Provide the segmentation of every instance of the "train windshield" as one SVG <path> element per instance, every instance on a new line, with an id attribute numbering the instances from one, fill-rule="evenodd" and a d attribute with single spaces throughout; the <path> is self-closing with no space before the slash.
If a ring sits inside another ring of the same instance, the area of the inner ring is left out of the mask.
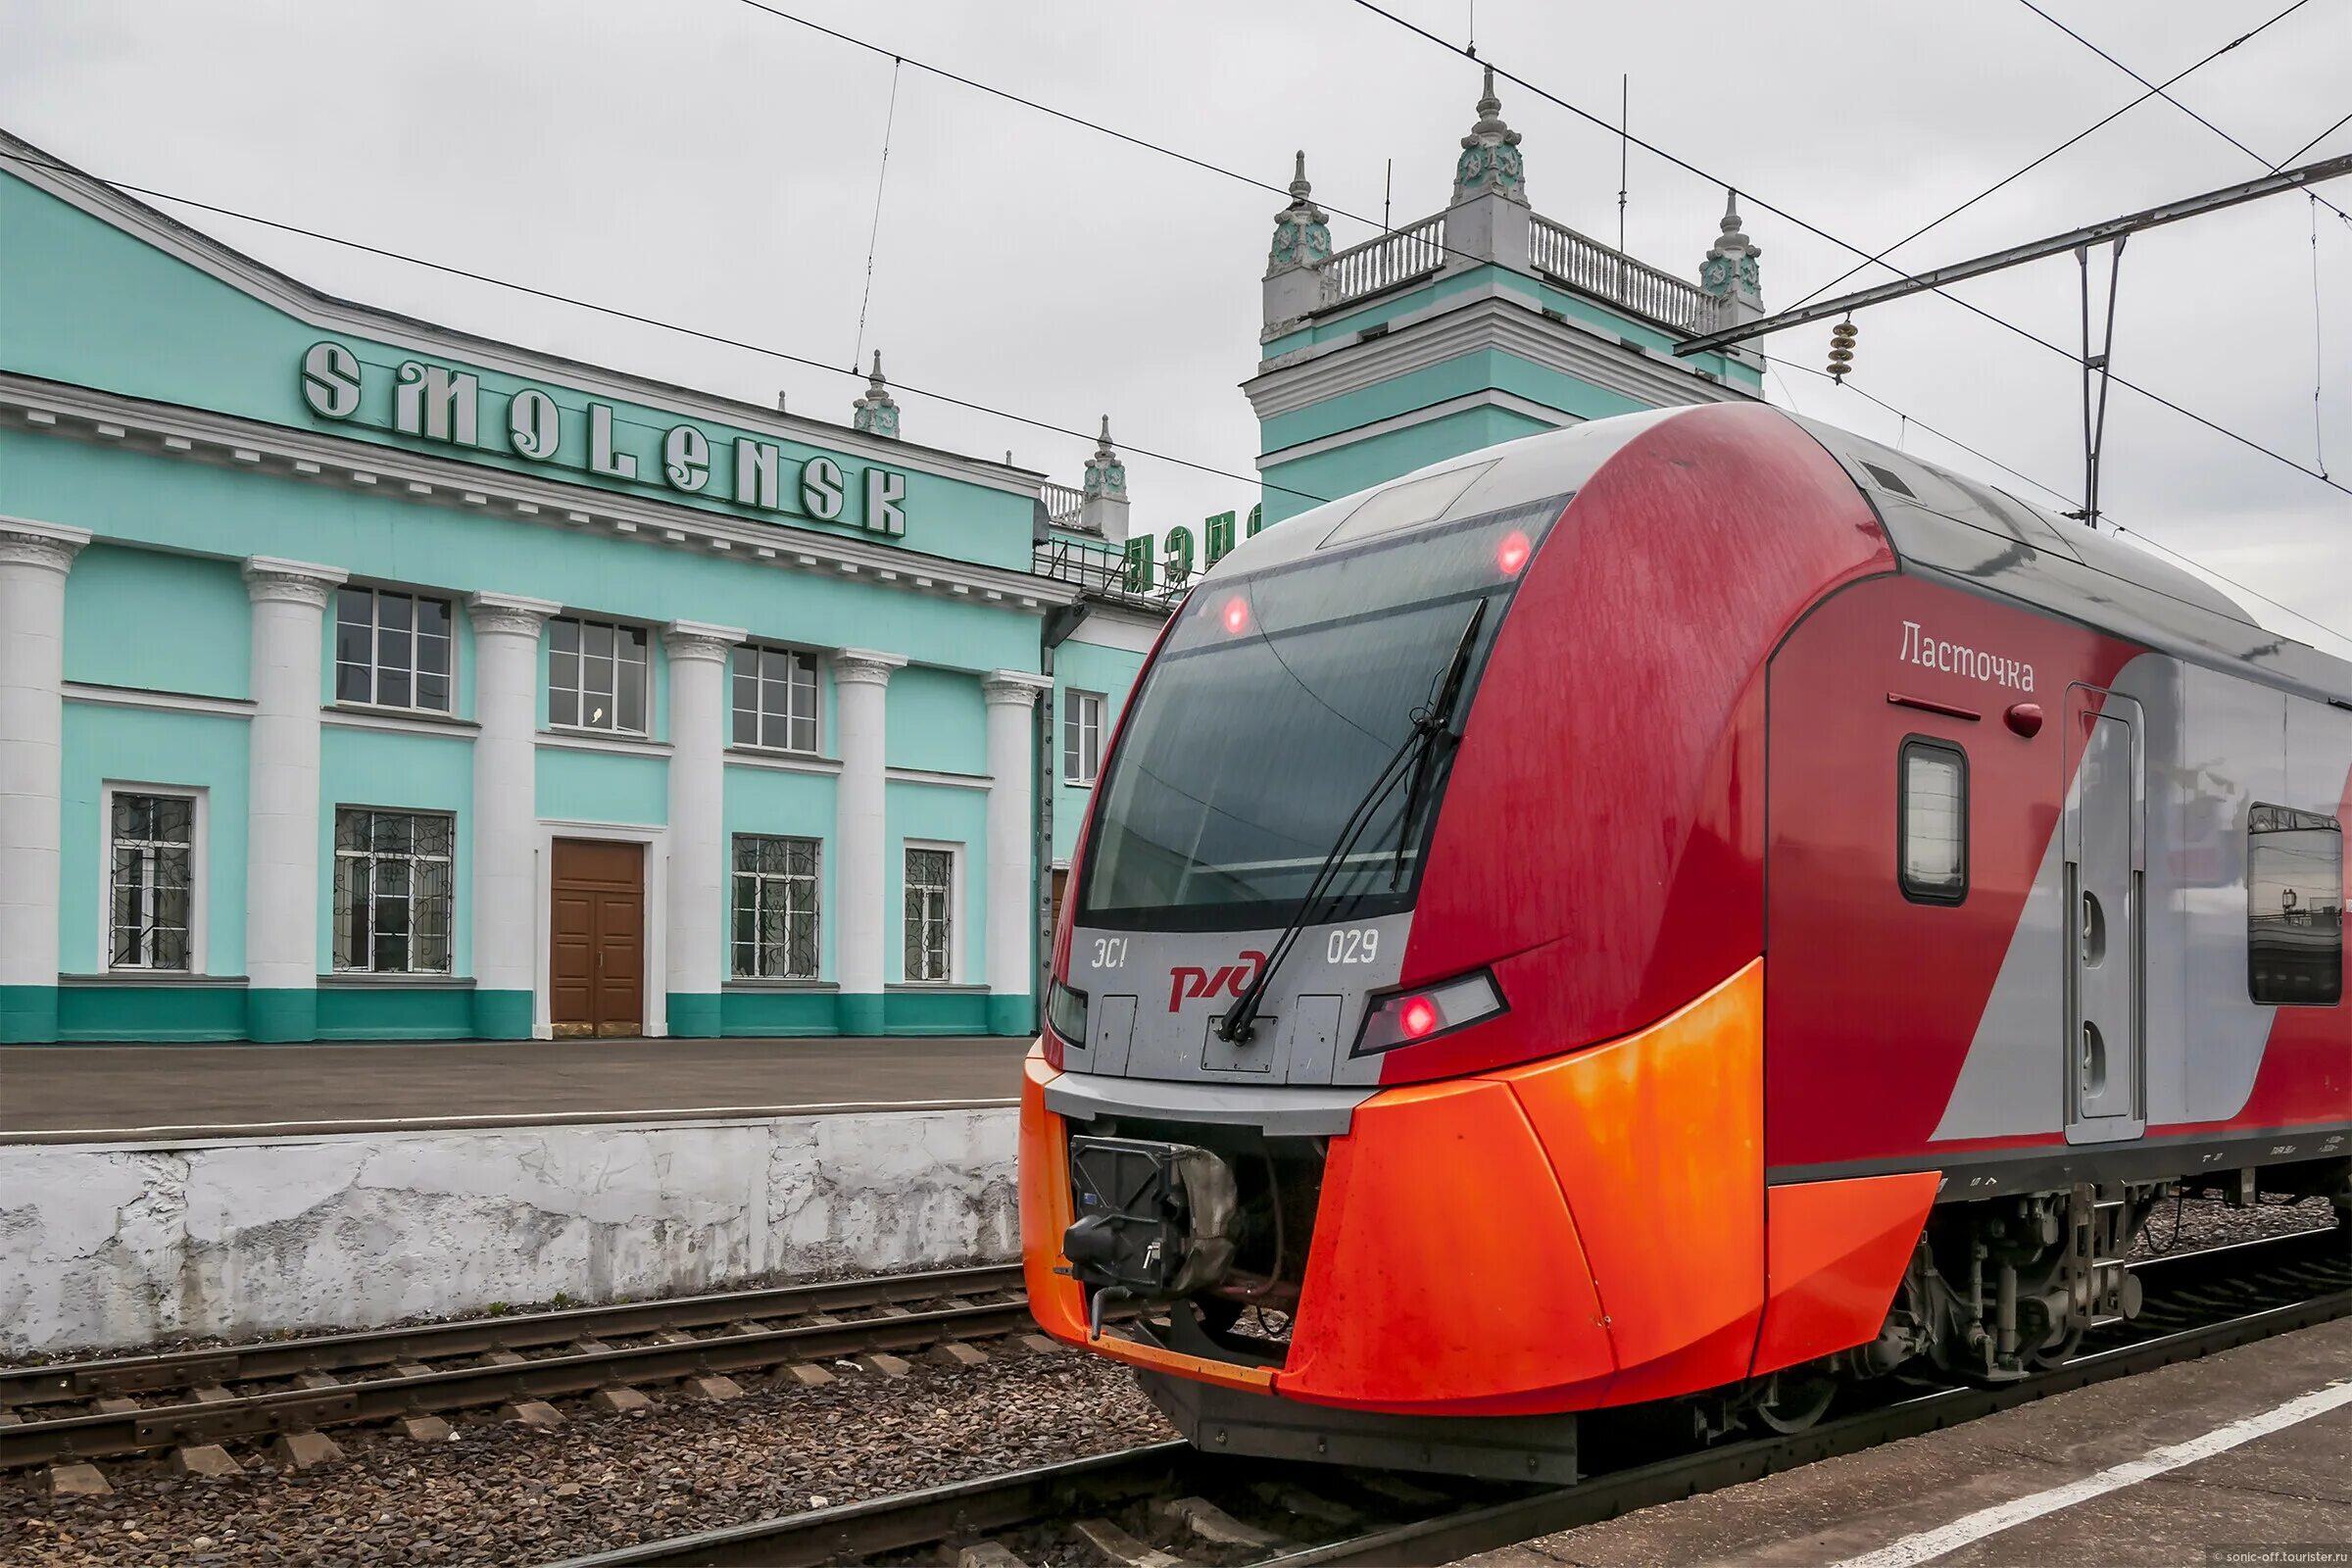
<path id="1" fill-rule="evenodd" d="M 1101 787 L 1077 914 L 1081 923 L 1117 928 L 1255 929 L 1288 923 L 1360 807 L 1365 815 L 1310 914 L 1317 920 L 1365 918 L 1409 907 L 1452 749 L 1442 742 L 1408 758 L 1417 716 L 1431 707 L 1483 600 L 1451 726 L 1458 734 L 1513 590 L 1566 498 L 1555 499 L 1312 555 L 1256 573 L 1210 581 L 1194 593 L 1138 692 Z"/>

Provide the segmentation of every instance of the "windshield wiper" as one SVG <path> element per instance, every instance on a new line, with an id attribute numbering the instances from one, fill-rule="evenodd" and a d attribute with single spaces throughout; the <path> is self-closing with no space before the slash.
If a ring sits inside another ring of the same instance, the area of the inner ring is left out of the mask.
<path id="1" fill-rule="evenodd" d="M 1410 763 L 1415 781 L 1399 830 L 1399 870 L 1404 833 L 1408 832 L 1436 738 L 1446 732 L 1462 689 L 1474 645 L 1489 605 L 1484 597 L 1477 603 L 1428 702 L 1412 715 L 1411 730 L 1357 802 L 1307 887 L 1295 913 L 1274 942 L 1263 963 L 1218 1027 L 1219 1036 L 1230 1044 L 1248 1040 L 1271 980 L 1313 916 L 1348 855 Z"/>
<path id="2" fill-rule="evenodd" d="M 1442 738 L 1449 748 L 1460 741 L 1450 724 L 1464 685 L 1475 641 L 1489 604 L 1483 597 L 1477 604 L 1450 660 L 1435 698 L 1414 715 L 1415 735 L 1421 739 L 1397 834 L 1390 885 L 1392 892 L 1400 885 L 1405 857 L 1411 843 L 1413 828 L 1438 760 L 1438 741 Z"/>

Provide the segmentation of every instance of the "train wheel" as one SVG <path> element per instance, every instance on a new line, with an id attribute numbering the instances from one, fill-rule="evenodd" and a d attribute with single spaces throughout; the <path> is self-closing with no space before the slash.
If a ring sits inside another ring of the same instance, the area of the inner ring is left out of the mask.
<path id="1" fill-rule="evenodd" d="M 1835 1378 L 1822 1374 L 1793 1377 L 1786 1371 L 1776 1377 L 1766 1398 L 1757 1401 L 1755 1412 L 1768 1428 L 1785 1436 L 1808 1430 L 1819 1421 L 1835 1397 L 1838 1387 Z"/>
<path id="2" fill-rule="evenodd" d="M 2078 1327 L 2069 1331 L 2056 1345 L 2039 1348 L 2030 1352 L 2030 1359 L 2035 1367 L 2043 1369 L 2056 1368 L 2075 1356 L 2080 1350 L 2085 1331 Z"/>

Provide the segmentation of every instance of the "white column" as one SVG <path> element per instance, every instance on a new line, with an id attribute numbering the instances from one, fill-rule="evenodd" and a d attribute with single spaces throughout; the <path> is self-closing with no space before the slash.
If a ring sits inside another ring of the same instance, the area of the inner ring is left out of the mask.
<path id="1" fill-rule="evenodd" d="M 886 945 L 890 929 L 886 908 L 885 757 L 886 687 L 892 671 L 907 662 L 903 657 L 864 650 L 841 649 L 831 660 L 836 693 L 838 750 L 843 767 L 838 777 L 833 882 L 836 912 L 836 979 L 840 996 L 839 1026 L 845 1034 L 878 1034 L 882 1027 Z"/>
<path id="2" fill-rule="evenodd" d="M 484 1039 L 530 1038 L 537 964 L 535 767 L 540 636 L 546 619 L 561 608 L 552 601 L 494 593 L 476 593 L 468 599 L 473 640 L 474 715 L 479 727 L 473 751 L 473 807 L 469 828 L 474 1032 Z"/>
<path id="3" fill-rule="evenodd" d="M 256 707 L 250 729 L 247 911 L 248 1034 L 259 1041 L 315 1039 L 318 955 L 319 734 L 322 700 L 322 612 L 331 592 L 347 575 L 333 567 L 255 556 L 245 563 L 244 575 L 251 603 L 251 689 Z"/>
<path id="4" fill-rule="evenodd" d="M 669 662 L 670 733 L 667 899 L 667 1029 L 670 1036 L 714 1037 L 719 1033 L 719 989 L 726 970 L 723 937 L 727 862 L 724 831 L 724 750 L 728 724 L 727 664 L 732 647 L 749 635 L 745 630 L 683 620 L 670 623 L 663 636 Z"/>
<path id="5" fill-rule="evenodd" d="M 57 1037 L 62 761 L 62 684 L 66 578 L 74 555 L 92 538 L 87 530 L 0 518 L 0 1043 L 54 1041 Z"/>
<path id="6" fill-rule="evenodd" d="M 1034 710 L 1040 693 L 1051 689 L 1051 677 L 1023 671 L 997 670 L 982 682 L 986 709 L 986 762 L 991 781 L 986 808 L 985 969 L 991 1033 L 1011 1035 L 1029 1032 L 1035 1028 L 1034 1007 L 1032 852 L 1036 828 L 1034 808 Z"/>

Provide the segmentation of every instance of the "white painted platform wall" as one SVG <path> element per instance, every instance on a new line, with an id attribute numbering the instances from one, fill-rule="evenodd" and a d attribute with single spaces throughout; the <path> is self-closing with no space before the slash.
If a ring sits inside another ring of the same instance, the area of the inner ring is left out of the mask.
<path id="1" fill-rule="evenodd" d="M 1015 1111 L 1005 1108 L 838 1114 L 707 1123 L 639 1123 L 334 1135 L 165 1146 L 0 1146 L 0 1357 L 127 1349 L 177 1337 L 252 1338 L 283 1329 L 358 1328 L 552 1300 L 560 1292 L 582 1303 L 732 1288 L 768 1276 L 799 1277 L 825 1271 L 895 1271 L 1010 1260 L 1018 1254 Z"/>

